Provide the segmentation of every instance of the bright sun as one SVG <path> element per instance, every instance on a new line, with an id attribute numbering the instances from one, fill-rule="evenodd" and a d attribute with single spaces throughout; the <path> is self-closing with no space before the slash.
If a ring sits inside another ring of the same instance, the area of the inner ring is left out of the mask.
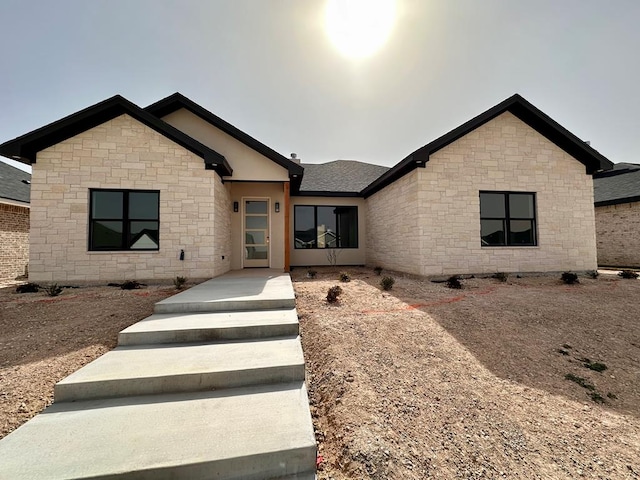
<path id="1" fill-rule="evenodd" d="M 329 38 L 343 55 L 354 58 L 364 58 L 373 54 L 386 42 L 394 25 L 396 14 L 395 0 L 328 0 L 326 7 L 325 16 L 326 27 Z"/>

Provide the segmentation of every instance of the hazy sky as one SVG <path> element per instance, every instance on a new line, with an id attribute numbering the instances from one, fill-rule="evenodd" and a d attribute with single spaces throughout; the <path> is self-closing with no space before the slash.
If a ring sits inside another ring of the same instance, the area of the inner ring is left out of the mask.
<path id="1" fill-rule="evenodd" d="M 391 166 L 416 149 L 517 92 L 614 162 L 640 162 L 640 0 L 397 0 L 398 17 L 387 43 L 374 55 L 361 61 L 346 58 L 328 41 L 324 23 L 325 1 L 281 0 L 170 1 L 166 0 L 0 0 L 0 143 L 9 140 L 118 93 L 142 107 L 178 91 L 284 155 L 295 152 L 306 162 L 353 159 Z"/>

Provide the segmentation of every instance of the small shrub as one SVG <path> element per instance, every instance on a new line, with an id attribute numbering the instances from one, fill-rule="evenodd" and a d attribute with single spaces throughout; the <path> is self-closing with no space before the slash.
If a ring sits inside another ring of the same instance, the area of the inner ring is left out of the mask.
<path id="1" fill-rule="evenodd" d="M 59 296 L 62 292 L 62 287 L 61 287 L 57 285 L 59 284 L 55 283 L 44 288 L 44 289 L 48 296 L 53 297 Z"/>
<path id="2" fill-rule="evenodd" d="M 569 285 L 579 283 L 578 277 L 576 273 L 570 272 L 565 272 L 561 274 L 561 279 L 564 283 Z"/>
<path id="3" fill-rule="evenodd" d="M 462 289 L 463 286 L 458 275 L 452 275 L 454 276 L 449 277 L 445 283 L 445 284 L 448 288 L 455 289 Z"/>
<path id="4" fill-rule="evenodd" d="M 557 352 L 563 355 L 568 356 L 569 354 L 570 353 L 566 350 L 562 349 L 558 349 Z"/>
<path id="5" fill-rule="evenodd" d="M 596 362 L 586 362 L 585 361 L 584 366 L 589 369 L 597 372 L 601 372 L 606 371 L 608 367 L 604 363 Z"/>
<path id="6" fill-rule="evenodd" d="M 373 267 L 375 268 L 373 269 L 376 274 L 377 275 L 381 275 L 381 273 L 383 269 L 383 268 L 379 266 L 375 266 L 377 267 Z"/>
<path id="7" fill-rule="evenodd" d="M 342 288 L 339 286 L 334 286 L 330 288 L 329 288 L 326 299 L 327 299 L 327 302 L 331 303 L 335 303 L 338 301 L 338 297 L 342 294 Z"/>
<path id="8" fill-rule="evenodd" d="M 134 280 L 128 280 L 123 283 L 120 286 L 121 289 L 126 290 L 140 289 L 142 285 L 138 282 Z"/>
<path id="9" fill-rule="evenodd" d="M 617 395 L 613 394 L 615 393 L 609 392 L 607 393 L 607 397 L 614 400 L 617 399 Z"/>
<path id="10" fill-rule="evenodd" d="M 588 395 L 590 396 L 593 402 L 598 403 L 606 403 L 605 399 L 599 393 L 595 391 L 591 391 Z"/>
<path id="11" fill-rule="evenodd" d="M 562 345 L 563 348 L 568 349 L 572 349 L 571 345 L 565 343 L 565 344 Z"/>
<path id="12" fill-rule="evenodd" d="M 177 290 L 179 290 L 183 289 L 187 281 L 187 279 L 186 277 L 178 276 L 173 280 L 174 285 Z"/>
<path id="13" fill-rule="evenodd" d="M 492 274 L 492 278 L 499 280 L 501 282 L 507 282 L 509 275 L 508 273 L 504 272 L 498 272 L 493 275 Z"/>
<path id="14" fill-rule="evenodd" d="M 637 279 L 639 275 L 638 273 L 632 270 L 623 270 L 617 274 L 619 276 L 626 279 Z"/>
<path id="15" fill-rule="evenodd" d="M 312 279 L 316 278 L 317 274 L 317 271 L 312 269 L 309 269 L 307 272 L 307 277 Z"/>
<path id="16" fill-rule="evenodd" d="M 27 283 L 25 284 L 19 285 L 16 289 L 17 294 L 18 293 L 35 293 L 39 292 L 40 287 L 41 286 L 35 283 Z"/>
<path id="17" fill-rule="evenodd" d="M 383 290 L 387 291 L 392 289 L 392 288 L 395 283 L 395 279 L 389 276 L 385 276 L 381 279 L 380 284 Z"/>
<path id="18" fill-rule="evenodd" d="M 599 272 L 596 270 L 591 270 L 586 272 L 587 276 L 593 279 L 597 279 L 599 276 Z"/>
<path id="19" fill-rule="evenodd" d="M 565 375 L 565 379 L 572 381 L 584 388 L 591 391 L 595 391 L 595 386 L 591 384 L 585 379 L 570 373 Z"/>
<path id="20" fill-rule="evenodd" d="M 346 272 L 341 272 L 339 276 L 340 281 L 344 282 L 348 282 L 350 281 L 350 277 L 348 273 Z"/>

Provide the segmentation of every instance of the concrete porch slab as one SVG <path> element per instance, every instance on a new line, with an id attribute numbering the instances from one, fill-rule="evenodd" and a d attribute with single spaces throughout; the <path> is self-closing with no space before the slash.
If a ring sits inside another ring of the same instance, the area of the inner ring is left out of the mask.
<path id="1" fill-rule="evenodd" d="M 107 479 L 166 480 L 178 478 L 201 479 L 242 479 L 252 480 L 284 477 L 303 478 L 315 471 L 316 447 L 305 385 L 300 382 L 275 386 L 264 386 L 213 392 L 127 398 L 55 404 L 6 437 L 0 444 L 0 478 L 19 480 Z"/>
<path id="2" fill-rule="evenodd" d="M 296 309 L 271 310 L 252 312 L 239 311 L 235 312 L 204 313 L 194 314 L 155 314 L 131 326 L 120 332 L 118 344 L 122 346 L 131 345 L 171 343 L 182 343 L 287 336 L 296 336 L 300 333 Z"/>
<path id="3" fill-rule="evenodd" d="M 305 380 L 304 359 L 301 344 L 298 337 L 275 339 L 202 344 L 119 347 L 105 354 L 54 385 L 54 402 L 78 401 L 105 398 L 211 390 L 261 384 L 286 383 Z"/>
<path id="4" fill-rule="evenodd" d="M 289 275 L 280 271 L 269 269 L 246 269 L 239 271 L 232 271 L 197 285 L 183 292 L 161 301 L 155 305 L 155 313 L 182 313 L 251 310 L 284 309 L 295 307 L 295 296 Z"/>

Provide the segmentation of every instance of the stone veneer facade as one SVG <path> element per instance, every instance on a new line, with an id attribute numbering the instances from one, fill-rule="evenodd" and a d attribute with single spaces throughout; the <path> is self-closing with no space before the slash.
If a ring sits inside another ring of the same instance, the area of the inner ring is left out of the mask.
<path id="1" fill-rule="evenodd" d="M 592 176 L 586 174 L 585 166 L 507 111 L 433 154 L 424 168 L 418 168 L 367 199 L 367 263 L 420 275 L 437 275 L 463 273 L 578 271 L 595 269 L 597 265 Z M 537 247 L 481 247 L 479 192 L 481 191 L 536 192 Z"/>
<path id="2" fill-rule="evenodd" d="M 25 274 L 29 257 L 29 208 L 10 204 L 0 203 L 0 280 L 12 280 Z"/>
<path id="3" fill-rule="evenodd" d="M 595 212 L 598 263 L 602 266 L 640 268 L 640 237 L 637 233 L 640 229 L 640 202 L 630 202 L 611 205 L 596 207 Z"/>
<path id="4" fill-rule="evenodd" d="M 83 281 L 171 279 L 179 275 L 191 278 L 210 278 L 230 270 L 230 201 L 228 189 L 214 170 L 206 170 L 203 159 L 129 116 L 122 115 L 37 153 L 33 168 L 31 188 L 31 210 L 32 220 L 29 274 L 30 280 L 38 282 L 55 281 Z M 89 192 L 90 188 L 160 190 L 160 249 L 156 251 L 88 252 Z M 185 250 L 185 261 L 179 261 L 180 249 Z"/>

